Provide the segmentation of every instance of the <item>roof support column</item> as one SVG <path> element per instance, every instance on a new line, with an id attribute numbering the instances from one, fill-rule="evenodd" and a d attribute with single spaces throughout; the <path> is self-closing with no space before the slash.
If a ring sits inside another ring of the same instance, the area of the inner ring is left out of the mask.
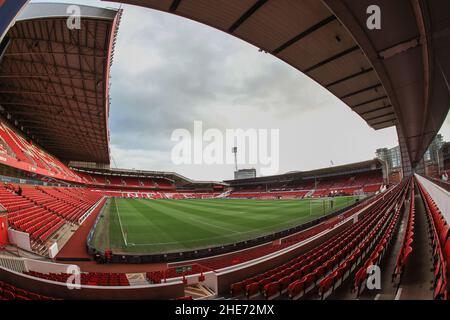
<path id="1" fill-rule="evenodd" d="M 401 156 L 402 167 L 403 177 L 408 177 L 412 175 L 412 167 L 405 138 L 403 133 L 399 126 L 398 125 L 396 126 L 398 138 Z"/>

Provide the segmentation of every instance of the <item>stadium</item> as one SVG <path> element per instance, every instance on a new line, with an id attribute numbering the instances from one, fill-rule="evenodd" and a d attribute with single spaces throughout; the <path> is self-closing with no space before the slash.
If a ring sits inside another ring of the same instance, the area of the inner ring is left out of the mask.
<path id="1" fill-rule="evenodd" d="M 0 0 L 0 215 L 0 300 L 225 300 L 448 300 L 450 287 L 450 161 L 449 142 L 432 149 L 450 108 L 450 3 L 445 0 L 396 1 L 272 0 L 221 1 L 195 0 L 123 0 L 114 2 L 160 11 L 199 22 L 252 44 L 302 73 L 337 97 L 374 131 L 394 127 L 398 137 L 399 166 L 393 166 L 386 157 L 327 167 L 259 176 L 236 170 L 235 180 L 199 181 L 171 171 L 118 168 L 112 166 L 109 123 L 110 93 L 110 75 L 122 17 L 128 7 L 116 9 L 81 5 L 79 27 L 69 28 L 72 17 L 66 3 L 36 3 L 23 0 Z M 384 28 L 369 29 L 367 8 L 374 4 L 382 10 Z"/>

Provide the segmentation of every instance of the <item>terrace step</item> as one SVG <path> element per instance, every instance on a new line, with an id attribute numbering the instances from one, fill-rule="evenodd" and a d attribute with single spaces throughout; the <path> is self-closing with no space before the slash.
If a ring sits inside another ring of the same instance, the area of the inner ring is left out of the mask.
<path id="1" fill-rule="evenodd" d="M 192 284 L 194 285 L 189 285 L 185 287 L 185 296 L 192 296 L 193 299 L 203 299 L 214 296 L 215 292 L 211 289 L 201 284 Z"/>

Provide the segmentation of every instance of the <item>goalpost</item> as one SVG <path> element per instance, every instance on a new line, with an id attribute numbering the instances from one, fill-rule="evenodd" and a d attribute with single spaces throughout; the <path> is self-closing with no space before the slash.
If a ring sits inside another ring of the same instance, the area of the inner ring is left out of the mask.
<path id="1" fill-rule="evenodd" d="M 328 198 L 310 198 L 309 201 L 309 216 L 318 215 L 318 216 L 323 215 L 330 209 L 330 198 L 326 197 Z"/>
<path id="2" fill-rule="evenodd" d="M 315 215 L 319 216 L 324 215 L 333 211 L 349 206 L 355 202 L 355 198 L 351 196 L 348 196 L 343 206 L 341 207 L 338 206 L 337 201 L 339 198 L 332 197 L 312 198 L 309 199 L 309 216 Z"/>

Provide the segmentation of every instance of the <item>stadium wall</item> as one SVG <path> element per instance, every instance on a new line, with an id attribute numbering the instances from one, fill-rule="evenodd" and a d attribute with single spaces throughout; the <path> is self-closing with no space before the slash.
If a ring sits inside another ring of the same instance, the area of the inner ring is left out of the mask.
<path id="1" fill-rule="evenodd" d="M 88 234 L 86 241 L 86 245 L 87 247 L 88 253 L 92 255 L 99 251 L 95 247 L 92 243 L 93 235 L 94 237 L 95 230 L 99 222 L 101 217 L 103 214 L 105 208 L 110 200 L 109 198 L 104 197 L 101 201 L 101 205 L 98 205 L 95 210 L 94 214 L 96 215 L 96 218 L 94 223 Z"/>
<path id="2" fill-rule="evenodd" d="M 27 233 L 16 230 L 14 230 L 10 228 L 8 231 L 9 242 L 15 245 L 19 248 L 32 252 L 30 237 L 31 236 Z"/>

